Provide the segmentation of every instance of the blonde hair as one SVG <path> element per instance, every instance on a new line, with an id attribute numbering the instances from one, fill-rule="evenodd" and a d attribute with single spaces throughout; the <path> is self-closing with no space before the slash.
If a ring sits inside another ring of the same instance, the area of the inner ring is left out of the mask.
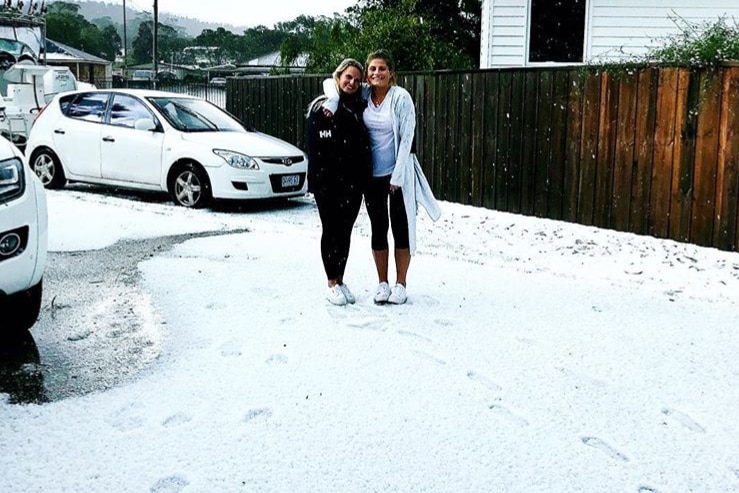
<path id="1" fill-rule="evenodd" d="M 360 74 L 364 74 L 364 68 L 361 63 L 354 59 L 350 58 L 345 58 L 337 67 L 333 73 L 333 78 L 338 88 L 339 86 L 339 81 L 342 73 L 349 67 L 353 67 L 359 70 Z"/>

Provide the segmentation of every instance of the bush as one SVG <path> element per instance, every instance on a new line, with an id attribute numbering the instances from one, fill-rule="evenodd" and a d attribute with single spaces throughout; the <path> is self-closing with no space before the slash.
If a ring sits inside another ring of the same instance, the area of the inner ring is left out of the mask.
<path id="1" fill-rule="evenodd" d="M 649 62 L 681 66 L 714 67 L 726 61 L 739 61 L 739 26 L 736 22 L 728 23 L 725 18 L 719 18 L 716 22 L 692 23 L 683 19 L 673 19 L 680 28 L 680 32 L 667 38 L 661 47 L 652 49 L 647 56 Z"/>

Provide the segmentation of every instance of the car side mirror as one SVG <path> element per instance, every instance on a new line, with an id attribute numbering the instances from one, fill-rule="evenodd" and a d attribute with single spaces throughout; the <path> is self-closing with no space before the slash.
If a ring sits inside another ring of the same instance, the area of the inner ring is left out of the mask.
<path id="1" fill-rule="evenodd" d="M 134 124 L 134 128 L 138 130 L 149 131 L 153 131 L 157 128 L 156 124 L 153 119 L 147 118 L 141 118 L 136 120 Z"/>

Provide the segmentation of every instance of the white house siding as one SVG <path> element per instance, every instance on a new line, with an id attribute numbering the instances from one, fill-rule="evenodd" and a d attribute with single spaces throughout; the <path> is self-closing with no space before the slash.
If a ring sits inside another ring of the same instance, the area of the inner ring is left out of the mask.
<path id="1" fill-rule="evenodd" d="M 650 47 L 659 45 L 668 36 L 679 32 L 679 19 L 698 24 L 713 22 L 723 16 L 730 23 L 739 22 L 739 0 L 587 0 L 585 60 L 589 62 L 618 61 L 634 58 L 647 52 Z M 527 45 L 530 5 L 530 0 L 483 0 L 482 11 L 481 54 L 480 67 L 484 68 L 528 65 Z"/>
<path id="2" fill-rule="evenodd" d="M 526 58 L 527 20 L 528 0 L 484 0 L 482 9 L 483 19 L 483 28 L 481 34 L 481 68 L 487 68 L 509 66 L 520 66 L 525 64 Z"/>
<path id="3" fill-rule="evenodd" d="M 627 60 L 646 53 L 650 47 L 662 44 L 667 36 L 680 32 L 681 19 L 688 22 L 702 24 L 715 21 L 720 17 L 724 17 L 730 22 L 739 21 L 739 0 L 591 0 L 588 11 L 589 19 L 589 27 L 586 60 L 593 62 Z"/>

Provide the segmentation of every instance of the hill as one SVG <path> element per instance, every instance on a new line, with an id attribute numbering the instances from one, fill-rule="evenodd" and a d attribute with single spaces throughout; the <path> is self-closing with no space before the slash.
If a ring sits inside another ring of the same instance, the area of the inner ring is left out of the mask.
<path id="1" fill-rule="evenodd" d="M 200 20 L 168 13 L 160 10 L 159 15 L 159 22 L 174 27 L 179 27 L 189 36 L 194 37 L 199 35 L 205 29 L 215 29 L 221 27 L 236 34 L 241 34 L 250 26 L 239 26 L 200 21 Z M 93 22 L 97 19 L 110 18 L 114 24 L 122 25 L 123 21 L 123 10 L 122 5 L 105 3 L 98 1 L 73 1 L 72 3 L 76 3 L 80 5 L 80 14 L 84 16 L 88 21 Z M 151 11 L 145 12 L 133 9 L 127 4 L 126 11 L 126 19 L 127 23 L 136 23 L 137 16 L 151 16 Z"/>

